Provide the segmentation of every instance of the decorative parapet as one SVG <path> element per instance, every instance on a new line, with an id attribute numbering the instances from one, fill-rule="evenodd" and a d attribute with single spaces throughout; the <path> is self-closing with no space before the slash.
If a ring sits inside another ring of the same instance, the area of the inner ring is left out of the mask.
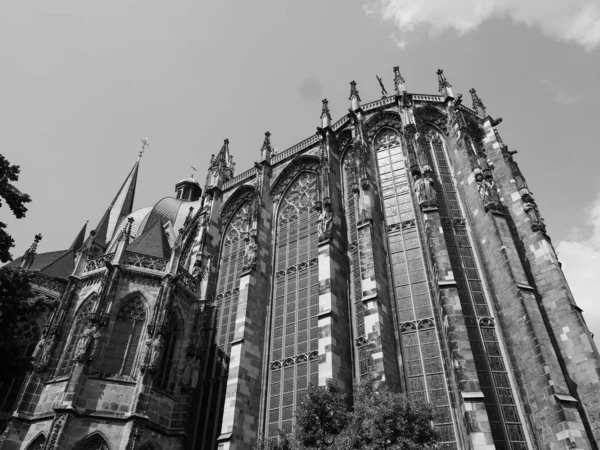
<path id="1" fill-rule="evenodd" d="M 112 260 L 114 253 L 110 253 L 94 259 L 91 259 L 87 261 L 83 270 L 83 273 L 86 273 L 96 271 L 106 267 L 106 262 Z"/>
<path id="2" fill-rule="evenodd" d="M 136 253 L 132 252 L 126 252 L 125 257 L 123 264 L 126 265 L 148 270 L 164 272 L 166 270 L 169 260 Z"/>
<path id="3" fill-rule="evenodd" d="M 256 175 L 256 170 L 254 167 L 240 174 L 234 178 L 226 182 L 223 186 L 223 190 L 226 190 Z"/>
<path id="4" fill-rule="evenodd" d="M 177 274 L 180 275 L 180 280 L 183 285 L 188 289 L 193 292 L 197 292 L 199 285 L 199 280 L 193 276 L 186 270 L 183 267 L 179 266 Z"/>
<path id="5" fill-rule="evenodd" d="M 275 164 L 286 159 L 291 156 L 307 148 L 320 141 L 320 135 L 316 134 L 287 149 L 279 153 L 272 157 L 272 164 Z"/>
<path id="6" fill-rule="evenodd" d="M 412 100 L 415 101 L 423 101 L 436 102 L 443 103 L 445 99 L 441 96 L 430 95 L 416 94 L 411 94 L 412 96 Z"/>
<path id="7" fill-rule="evenodd" d="M 333 131 L 336 131 L 346 124 L 349 120 L 349 117 L 346 115 L 332 125 L 331 127 Z"/>
<path id="8" fill-rule="evenodd" d="M 50 293 L 63 294 L 66 289 L 66 283 L 58 280 L 54 278 L 38 272 L 34 274 L 31 280 L 31 284 L 35 289 L 43 291 L 47 291 Z"/>
<path id="9" fill-rule="evenodd" d="M 362 107 L 363 111 L 367 111 L 378 108 L 379 107 L 388 105 L 393 103 L 396 101 L 395 96 L 392 96 L 384 98 L 362 105 Z"/>
<path id="10" fill-rule="evenodd" d="M 460 110 L 468 113 L 477 117 L 479 117 L 477 113 L 473 110 L 461 104 L 458 108 Z"/>

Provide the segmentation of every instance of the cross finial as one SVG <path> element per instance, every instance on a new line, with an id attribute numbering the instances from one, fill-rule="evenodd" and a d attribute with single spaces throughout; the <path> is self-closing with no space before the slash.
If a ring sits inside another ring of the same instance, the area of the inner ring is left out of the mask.
<path id="1" fill-rule="evenodd" d="M 151 145 L 148 143 L 148 139 L 147 137 L 143 139 L 142 140 L 141 138 L 142 146 L 139 151 L 139 158 L 141 158 L 142 157 L 146 147 Z"/>
<path id="2" fill-rule="evenodd" d="M 190 165 L 190 167 L 191 167 L 193 171 L 191 175 L 191 178 L 194 178 L 194 172 L 197 172 L 198 170 L 194 165 Z"/>
<path id="3" fill-rule="evenodd" d="M 387 91 L 384 86 L 382 79 L 377 75 L 376 76 L 376 77 L 379 83 L 381 90 L 382 97 L 386 97 L 388 95 Z"/>

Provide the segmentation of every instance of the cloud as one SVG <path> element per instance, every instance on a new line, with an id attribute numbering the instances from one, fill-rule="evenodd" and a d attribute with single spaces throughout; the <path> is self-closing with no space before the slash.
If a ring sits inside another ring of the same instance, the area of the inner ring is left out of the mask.
<path id="1" fill-rule="evenodd" d="M 579 96 L 570 93 L 561 87 L 556 83 L 542 78 L 539 82 L 543 89 L 543 91 L 551 95 L 556 103 L 563 105 L 571 105 L 579 101 Z"/>
<path id="2" fill-rule="evenodd" d="M 600 304 L 599 300 L 600 284 L 600 193 L 593 204 L 586 207 L 584 213 L 586 226 L 592 231 L 588 236 L 584 236 L 582 230 L 578 228 L 573 229 L 568 239 L 558 243 L 556 248 L 558 256 L 563 265 L 563 269 L 578 306 L 584 310 L 584 317 L 590 329 L 596 336 L 596 342 L 600 341 Z"/>
<path id="3" fill-rule="evenodd" d="M 372 16 L 376 10 L 384 20 L 392 21 L 398 28 L 401 34 L 399 40 L 404 40 L 406 35 L 418 29 L 426 28 L 434 36 L 444 31 L 454 29 L 460 36 L 478 28 L 484 21 L 496 17 L 510 17 L 513 21 L 540 29 L 545 35 L 562 41 L 576 43 L 591 51 L 600 44 L 600 3 L 596 0 L 425 0 L 370 0 L 363 10 Z"/>

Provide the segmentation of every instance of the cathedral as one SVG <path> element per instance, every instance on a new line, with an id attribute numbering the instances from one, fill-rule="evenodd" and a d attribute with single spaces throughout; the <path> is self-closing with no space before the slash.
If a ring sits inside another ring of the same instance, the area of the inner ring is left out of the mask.
<path id="1" fill-rule="evenodd" d="M 57 309 L 22 325 L 23 333 L 40 342 L 30 349 L 35 369 L 0 385 L 0 450 L 251 450 L 258 439 L 294 429 L 294 412 L 310 384 L 323 385 L 330 378 L 351 395 L 354 383 L 372 377 L 395 391 L 434 404 L 440 450 L 597 449 L 600 438 L 600 355 L 567 283 L 536 201 L 511 149 L 501 140 L 500 119 L 490 116 L 476 91 L 471 89 L 472 109 L 464 105 L 441 70 L 437 72 L 439 88 L 436 95 L 409 93 L 397 66 L 394 70 L 395 93 L 363 104 L 355 82 L 350 83 L 349 112 L 334 123 L 325 99 L 316 133 L 284 151 L 274 151 L 267 131 L 253 166 L 236 175 L 228 139 L 211 159 L 204 187 L 193 176 L 177 182 L 173 195 L 145 208 L 133 208 L 140 160 L 136 162 L 97 226 L 89 234 L 83 229 L 66 250 L 37 254 L 37 240 L 12 266 L 32 271 L 34 290 L 61 300 Z"/>

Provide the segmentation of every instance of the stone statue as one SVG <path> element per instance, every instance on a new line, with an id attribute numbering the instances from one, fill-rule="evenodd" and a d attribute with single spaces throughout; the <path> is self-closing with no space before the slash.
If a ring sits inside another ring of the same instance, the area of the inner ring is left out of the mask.
<path id="1" fill-rule="evenodd" d="M 156 370 L 158 364 L 161 356 L 164 345 L 164 339 L 162 335 L 158 335 L 152 342 L 150 346 L 150 360 L 148 366 L 149 370 L 153 371 Z"/>
<path id="2" fill-rule="evenodd" d="M 182 375 L 181 380 L 181 384 L 186 387 L 190 386 L 191 385 L 193 365 L 193 361 L 192 360 L 188 358 L 185 365 Z"/>
<path id="3" fill-rule="evenodd" d="M 318 240 L 323 241 L 331 238 L 332 234 L 332 220 L 333 216 L 329 205 L 326 205 L 321 211 L 318 218 Z"/>
<path id="4" fill-rule="evenodd" d="M 199 280 L 201 279 L 202 269 L 202 262 L 201 257 L 198 257 L 195 262 L 193 267 L 192 274 L 193 277 Z"/>
<path id="5" fill-rule="evenodd" d="M 476 181 L 479 194 L 484 206 L 484 210 L 487 212 L 490 210 L 496 210 L 498 207 L 493 198 L 498 197 L 495 185 L 493 181 L 485 180 L 482 171 L 479 169 L 475 169 L 475 181 Z"/>
<path id="6" fill-rule="evenodd" d="M 141 359 L 141 364 L 140 369 L 143 373 L 144 372 L 148 366 L 148 361 L 151 351 L 152 338 L 148 338 L 145 342 L 145 348 L 142 354 Z"/>
<path id="7" fill-rule="evenodd" d="M 41 356 L 38 365 L 38 369 L 43 369 L 47 367 L 50 362 L 53 352 L 57 345 L 57 341 L 53 339 L 47 340 L 44 339 L 40 344 L 40 346 L 43 346 Z"/>
<path id="8" fill-rule="evenodd" d="M 93 325 L 87 325 L 82 334 L 76 346 L 74 358 L 79 362 L 84 362 L 87 358 L 93 341 L 95 341 L 100 335 L 97 331 L 97 326 L 92 324 Z"/>
<path id="9" fill-rule="evenodd" d="M 526 192 L 522 194 L 523 208 L 530 220 L 532 229 L 534 231 L 540 231 L 545 232 L 545 224 L 540 214 L 537 206 L 535 202 L 529 193 Z"/>
<path id="10" fill-rule="evenodd" d="M 414 172 L 415 183 L 414 190 L 416 194 L 418 203 L 421 208 L 433 207 L 437 207 L 437 194 L 433 186 L 434 181 L 431 176 L 431 168 L 427 165 L 423 165 L 423 171 L 424 177 L 421 177 L 419 172 Z"/>
<path id="11" fill-rule="evenodd" d="M 201 367 L 200 360 L 196 357 L 195 357 L 192 363 L 192 369 L 191 382 L 190 384 L 192 388 L 196 388 L 198 384 L 200 372 L 200 365 Z"/>
<path id="12" fill-rule="evenodd" d="M 245 248 L 244 261 L 243 268 L 252 268 L 256 266 L 257 250 L 256 236 L 251 234 L 248 238 Z"/>

